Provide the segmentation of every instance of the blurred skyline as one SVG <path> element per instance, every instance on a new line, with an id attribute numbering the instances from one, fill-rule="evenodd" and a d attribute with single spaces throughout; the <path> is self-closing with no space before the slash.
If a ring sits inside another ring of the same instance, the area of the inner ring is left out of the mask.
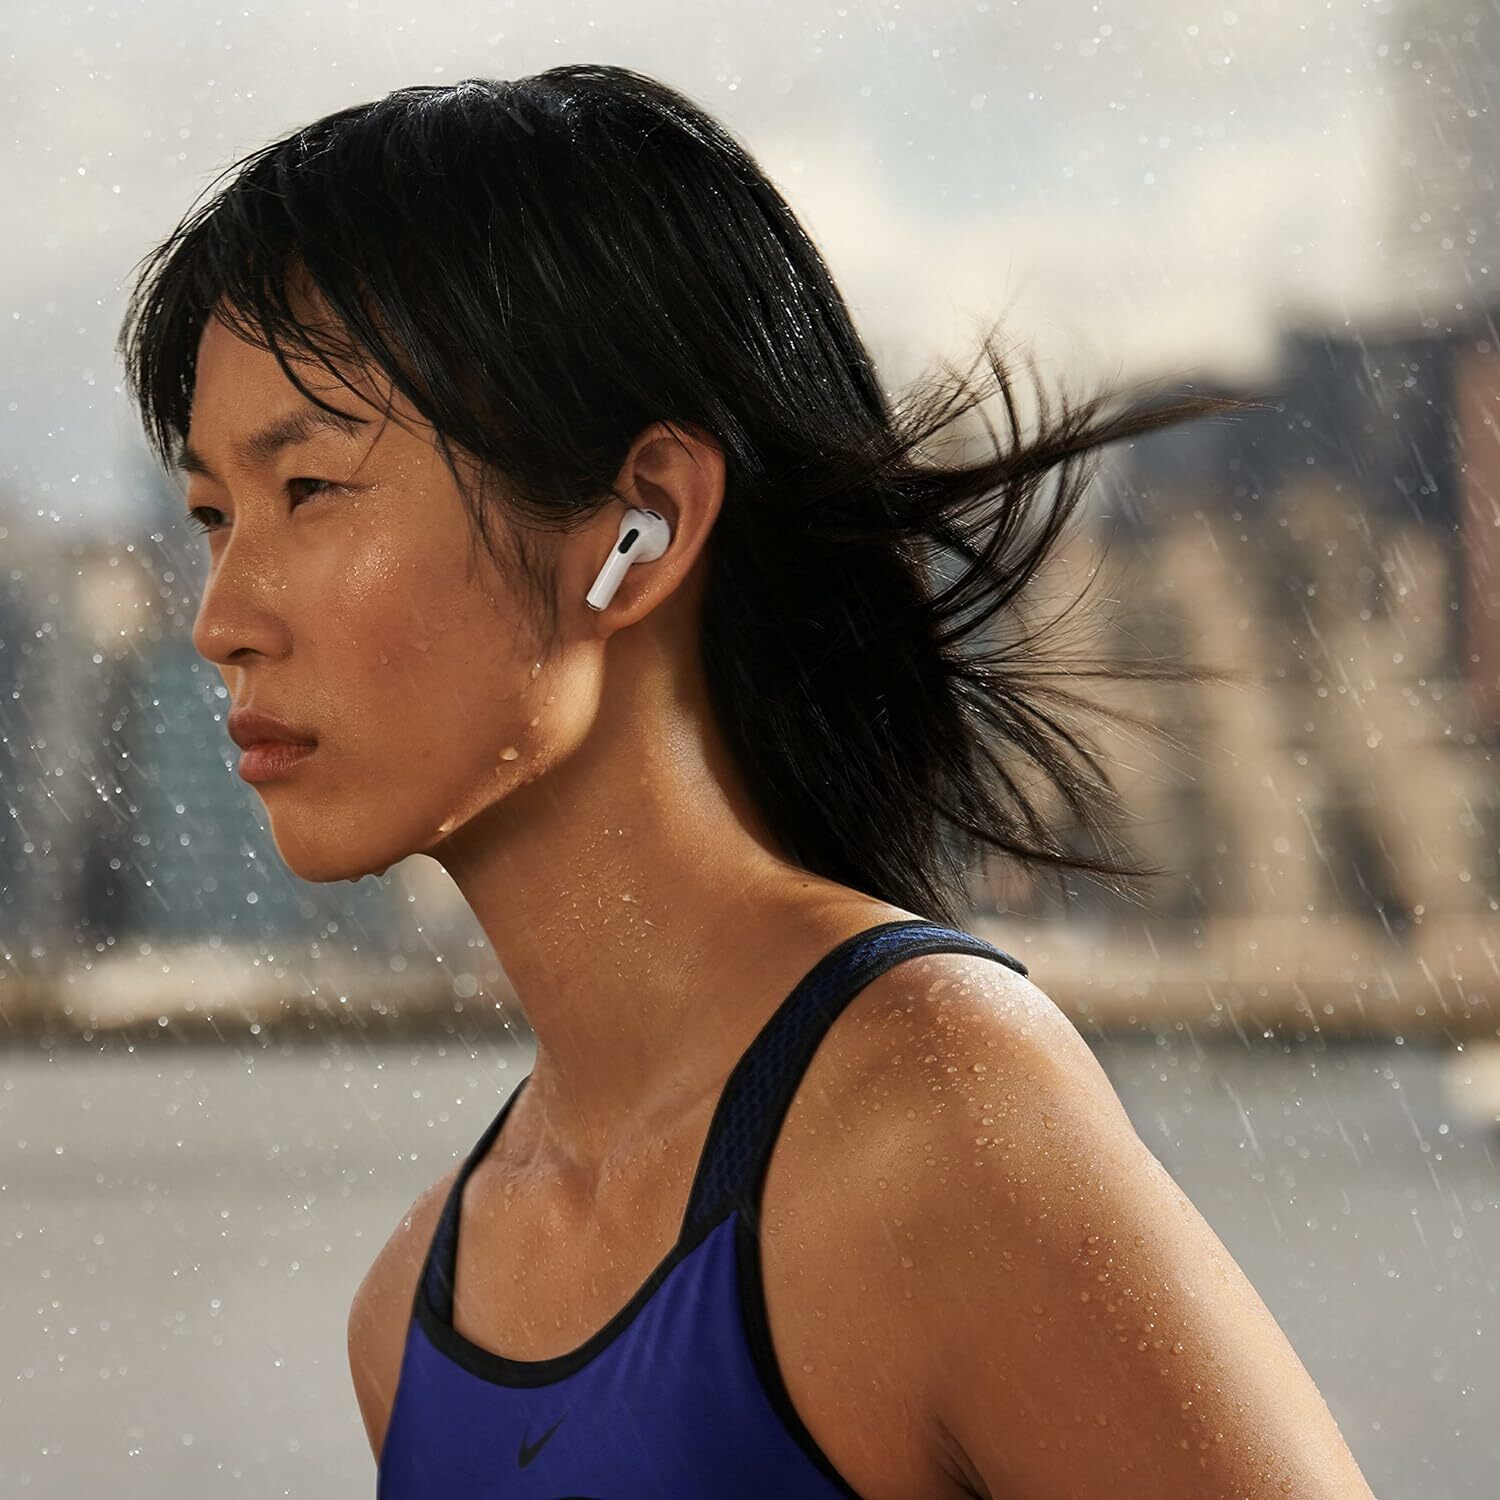
<path id="1" fill-rule="evenodd" d="M 1199 423 L 1118 446 L 1058 582 L 1103 574 L 1111 651 L 1186 654 L 1247 673 L 1248 687 L 1143 692 L 1133 703 L 1173 729 L 1167 743 L 1104 732 L 1139 854 L 1167 870 L 1140 904 L 1083 880 L 1059 894 L 1002 859 L 974 870 L 972 931 L 1019 955 L 1097 1053 L 1142 1140 L 1202 1210 L 1286 1329 L 1379 1494 L 1488 1495 L 1495 1467 L 1493 1326 L 1500 1102 L 1500 447 L 1500 348 L 1490 267 L 1500 253 L 1499 8 L 1449 0 L 949 4 L 565 7 L 463 4 L 422 14 L 392 3 L 88 6 L 11 0 L 3 72 L 16 130 L 0 185 L 14 210 L 0 277 L 7 331 L 0 419 L 0 1022 L 10 1045 L 7 1200 L 18 1214 L 0 1302 L 15 1377 L 0 1416 L 0 1490 L 72 1497 L 107 1472 L 117 1495 L 369 1494 L 368 1449 L 346 1378 L 343 1322 L 370 1255 L 418 1192 L 470 1145 L 532 1056 L 520 1000 L 457 886 L 425 856 L 353 882 L 302 882 L 277 855 L 264 806 L 234 773 L 221 676 L 189 636 L 206 549 L 149 457 L 112 349 L 135 268 L 234 160 L 328 112 L 406 85 L 526 75 L 569 60 L 626 64 L 679 88 L 727 124 L 779 185 L 822 249 L 892 392 L 946 360 L 963 369 L 992 320 L 1006 349 L 1034 354 L 1049 397 L 1149 378 L 1268 399 L 1253 419 Z"/>
<path id="2" fill-rule="evenodd" d="M 1162 372 L 1251 384 L 1271 376 L 1284 318 L 1349 329 L 1410 312 L 1412 277 L 1391 259 L 1412 200 L 1414 116 L 1489 93 L 1472 53 L 1439 46 L 1460 86 L 1423 93 L 1422 16 L 1452 11 L 1450 29 L 1464 25 L 1464 7 L 1331 0 L 1318 10 L 1280 0 L 1204 8 L 1184 0 L 1062 5 L 981 4 L 748 6 L 711 14 L 661 0 L 606 14 L 589 7 L 463 6 L 420 15 L 381 0 L 302 6 L 273 3 L 222 10 L 174 1 L 108 11 L 68 4 L 10 4 L 4 78 L 16 133 L 0 186 L 18 212 L 0 273 L 10 328 L 0 401 L 0 510 L 67 532 L 101 530 L 141 513 L 140 428 L 123 395 L 113 346 L 134 266 L 235 158 L 334 109 L 408 85 L 527 74 L 567 60 L 625 63 L 680 88 L 723 120 L 761 161 L 820 244 L 893 390 L 943 358 L 967 362 L 979 326 L 999 317 L 1008 343 L 1035 351 L 1046 378 L 1085 387 Z"/>
<path id="3" fill-rule="evenodd" d="M 1466 950 L 1495 966 L 1483 933 L 1500 898 L 1492 766 L 1500 712 L 1500 574 L 1488 414 L 1500 376 L 1488 263 L 1499 249 L 1489 101 L 1500 69 L 1500 13 L 1449 0 L 1328 7 L 1318 19 L 1274 3 L 1204 17 L 1161 0 L 1116 19 L 1007 7 L 787 15 L 779 53 L 737 14 L 678 43 L 664 5 L 607 21 L 570 12 L 551 33 L 509 11 L 423 22 L 351 5 L 285 21 L 270 45 L 237 17 L 159 6 L 79 31 L 75 13 L 25 10 L 17 59 L 51 44 L 51 67 L 27 70 L 16 201 L 62 205 L 0 275 L 37 281 L 10 320 L 48 352 L 11 360 L 0 496 L 0 694 L 16 706 L 0 738 L 10 824 L 0 828 L 0 912 L 26 940 L 0 951 L 7 964 L 48 971 L 33 993 L 10 995 L 9 1015 L 91 1024 L 191 1013 L 198 982 L 228 1002 L 236 944 L 298 945 L 297 933 L 362 961 L 345 983 L 274 965 L 296 994 L 357 990 L 374 1016 L 386 1013 L 372 975 L 386 972 L 404 1015 L 444 1016 L 502 979 L 496 966 L 443 968 L 443 952 L 484 949 L 471 915 L 426 860 L 347 886 L 308 888 L 283 868 L 225 753 L 224 688 L 188 638 L 202 551 L 116 385 L 113 349 L 130 268 L 234 159 L 343 103 L 423 80 L 529 73 L 570 57 L 625 61 L 682 88 L 723 118 L 770 170 L 823 246 L 892 390 L 944 359 L 965 366 L 984 322 L 999 317 L 1005 350 L 1035 353 L 1047 395 L 1147 377 L 1270 398 L 1257 419 L 1124 445 L 1114 478 L 1089 495 L 1100 529 L 1079 562 L 1118 525 L 1141 560 L 1120 601 L 1152 613 L 1151 631 L 1235 657 L 1261 681 L 1251 712 L 1206 695 L 1171 710 L 1195 723 L 1187 756 L 1162 783 L 1158 758 L 1118 745 L 1142 832 L 1176 880 L 1149 912 L 1177 957 L 1163 961 L 1140 907 L 1074 889 L 1066 907 L 1076 975 L 1049 961 L 1065 1003 L 1093 1006 L 1097 942 L 1151 964 L 1154 1009 L 1202 1009 L 1201 985 L 1240 952 L 1311 952 L 1298 990 L 1255 971 L 1269 1013 L 1300 1019 L 1312 988 L 1331 987 L 1316 1024 L 1372 1019 L 1340 953 L 1397 997 L 1385 1020 L 1485 1029 L 1494 998 L 1462 983 L 1430 1009 L 1400 965 L 1451 967 Z M 1007 876 L 988 894 L 1008 921 L 1049 915 L 1034 889 Z M 93 959 L 140 938 L 137 981 Z M 79 982 L 56 962 L 73 952 L 106 998 L 50 988 Z M 94 92 L 57 140 L 48 131 L 83 79 Z M 105 210 L 93 236 L 67 231 L 92 193 Z M 206 933 L 231 951 L 156 957 L 161 944 L 199 945 Z M 265 970 L 251 965 L 241 982 L 272 1004 Z M 430 1004 L 409 960 L 434 959 Z M 1214 764 L 1221 744 L 1242 748 L 1234 767 Z"/>

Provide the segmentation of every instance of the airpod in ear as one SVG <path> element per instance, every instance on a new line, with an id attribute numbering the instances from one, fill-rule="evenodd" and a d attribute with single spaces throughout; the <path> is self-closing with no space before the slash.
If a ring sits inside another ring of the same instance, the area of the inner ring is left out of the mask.
<path id="1" fill-rule="evenodd" d="M 650 509 L 628 508 L 621 520 L 617 541 L 586 596 L 586 603 L 596 611 L 603 610 L 611 601 L 628 568 L 632 563 L 654 561 L 664 555 L 671 538 L 670 525 L 660 513 Z"/>

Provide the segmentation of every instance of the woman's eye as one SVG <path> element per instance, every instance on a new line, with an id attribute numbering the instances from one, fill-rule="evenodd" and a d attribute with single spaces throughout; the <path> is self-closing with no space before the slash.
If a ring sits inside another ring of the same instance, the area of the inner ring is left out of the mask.
<path id="1" fill-rule="evenodd" d="M 307 477 L 289 479 L 286 483 L 286 487 L 290 492 L 293 486 L 301 485 L 312 486 L 315 491 L 331 488 L 332 482 Z M 305 494 L 302 498 L 308 498 Z"/>
<path id="2" fill-rule="evenodd" d="M 222 516 L 222 512 L 212 507 L 195 507 L 187 513 L 188 520 L 200 532 L 209 533 L 219 530 L 222 525 L 222 521 L 215 523 L 199 518 L 213 516 Z M 295 486 L 310 486 L 314 495 L 335 487 L 332 482 L 308 477 L 295 477 L 286 481 L 285 487 L 289 493 L 294 493 Z M 300 498 L 311 498 L 305 491 Z"/>

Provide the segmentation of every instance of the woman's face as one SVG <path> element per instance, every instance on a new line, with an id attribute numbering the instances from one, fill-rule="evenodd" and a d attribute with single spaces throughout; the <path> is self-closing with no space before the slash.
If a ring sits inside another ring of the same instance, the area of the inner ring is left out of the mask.
<path id="1" fill-rule="evenodd" d="M 473 551 L 460 495 L 427 426 L 401 403 L 391 421 L 374 402 L 384 391 L 371 386 L 367 402 L 315 365 L 297 365 L 299 377 L 336 409 L 372 420 L 351 435 L 326 428 L 253 463 L 240 445 L 280 417 L 318 411 L 283 374 L 275 358 L 210 318 L 201 339 L 188 446 L 212 477 L 190 462 L 186 507 L 206 507 L 208 574 L 192 637 L 197 651 L 220 669 L 233 706 L 269 713 L 316 736 L 316 750 L 282 777 L 257 783 L 279 852 L 293 872 L 310 881 L 357 879 L 418 852 L 432 852 L 448 834 L 537 775 L 583 732 L 587 691 L 562 692 L 547 664 L 536 674 L 535 635 L 522 597 L 481 546 Z"/>

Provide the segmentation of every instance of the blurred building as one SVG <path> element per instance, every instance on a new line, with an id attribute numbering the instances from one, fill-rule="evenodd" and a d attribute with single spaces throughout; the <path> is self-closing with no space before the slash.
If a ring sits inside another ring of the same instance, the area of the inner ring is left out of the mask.
<path id="1" fill-rule="evenodd" d="M 144 486 L 140 531 L 132 537 L 49 543 L 43 530 L 4 526 L 0 599 L 0 782 L 6 816 L 0 819 L 0 949 L 17 973 L 53 972 L 82 960 L 206 943 L 236 949 L 281 948 L 342 930 L 341 949 L 360 943 L 373 960 L 401 939 L 404 901 L 399 881 L 374 879 L 319 887 L 299 880 L 281 864 L 255 792 L 237 776 L 224 722 L 230 704 L 218 671 L 199 657 L 189 637 L 198 581 L 196 563 L 166 529 L 181 526 L 160 492 L 160 480 L 143 459 L 134 478 Z"/>
<path id="2" fill-rule="evenodd" d="M 1220 392 L 1260 400 L 1262 409 L 1156 432 L 1116 450 L 1103 500 L 1067 568 L 1067 590 L 1093 570 L 1111 649 L 1120 656 L 1162 658 L 1239 675 L 1230 684 L 1129 683 L 1096 696 L 1137 710 L 1169 732 L 1162 739 L 1090 723 L 1133 818 L 1125 832 L 1137 858 L 1172 872 L 1139 894 L 1094 878 L 1072 879 L 1060 905 L 1043 881 L 992 868 L 987 893 L 996 912 L 1094 926 L 1090 966 L 1128 970 L 1142 946 L 1192 949 L 1202 972 L 1181 971 L 1185 986 L 1211 990 L 1215 973 L 1267 998 L 1289 990 L 1348 997 L 1371 983 L 1403 1025 L 1426 1013 L 1460 1024 L 1473 1004 L 1495 1006 L 1495 931 L 1500 902 L 1500 787 L 1496 633 L 1497 485 L 1493 413 L 1499 380 L 1487 332 L 1472 326 L 1441 334 L 1288 332 L 1282 375 L 1272 390 Z"/>
<path id="3" fill-rule="evenodd" d="M 1172 873 L 1129 897 L 1097 881 L 1073 882 L 1061 911 L 1037 880 L 990 867 L 984 889 L 996 912 L 1090 922 L 1097 936 L 1075 967 L 1079 985 L 1113 968 L 1132 975 L 1126 1004 L 1231 985 L 1242 998 L 1292 993 L 1311 1024 L 1339 1009 L 1382 1010 L 1397 1028 L 1423 1020 L 1491 1032 L 1500 1003 L 1496 916 L 1500 903 L 1500 473 L 1496 423 L 1500 370 L 1495 308 L 1500 299 L 1500 128 L 1489 105 L 1500 73 L 1500 13 L 1448 0 L 1415 0 L 1391 13 L 1385 48 L 1390 212 L 1379 248 L 1388 287 L 1381 309 L 1336 328 L 1314 319 L 1283 329 L 1280 370 L 1270 389 L 1220 393 L 1262 400 L 1266 409 L 1152 434 L 1112 453 L 1104 474 L 1109 493 L 1067 569 L 1068 585 L 1099 567 L 1115 650 L 1131 657 L 1162 655 L 1242 675 L 1234 685 L 1139 684 L 1109 695 L 1171 731 L 1165 739 L 1096 730 L 1132 814 L 1132 852 Z M 1174 943 L 1193 951 L 1196 968 L 1169 960 Z M 1132 964 L 1144 941 L 1155 964 Z"/>
<path id="4" fill-rule="evenodd" d="M 47 678 L 41 667 L 48 632 L 49 600 L 57 596 L 59 584 L 51 555 L 33 544 L 16 495 L 0 494 L 0 984 L 8 973 L 31 962 L 32 935 L 46 910 L 55 909 L 63 899 L 56 861 L 50 848 L 54 822 L 49 805 L 50 784 L 34 770 L 46 747 L 36 745 L 33 712 L 45 695 Z"/>
<path id="5" fill-rule="evenodd" d="M 1500 297 L 1500 121 L 1493 106 L 1500 89 L 1500 11 L 1468 0 L 1402 0 L 1385 14 L 1383 70 L 1376 80 L 1387 98 L 1385 167 L 1389 187 L 1387 223 L 1378 251 L 1384 261 L 1393 304 L 1410 311 L 1416 328 L 1439 333 Z"/>

